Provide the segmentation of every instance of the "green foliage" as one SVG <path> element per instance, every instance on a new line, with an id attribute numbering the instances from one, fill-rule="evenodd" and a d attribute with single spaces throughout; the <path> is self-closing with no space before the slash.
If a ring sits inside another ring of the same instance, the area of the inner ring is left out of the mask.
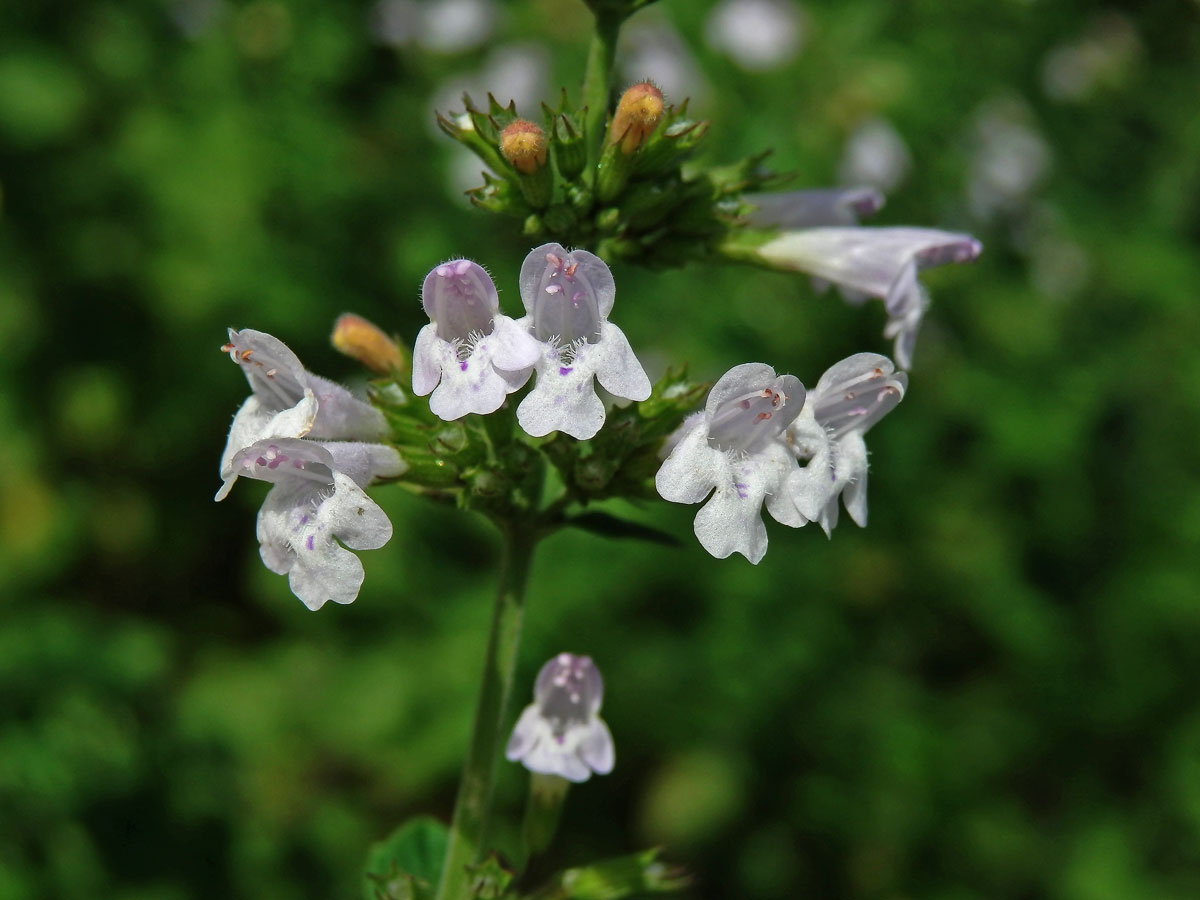
<path id="1" fill-rule="evenodd" d="M 403 824 L 384 840 L 373 845 L 369 851 L 364 873 L 364 900 L 426 900 L 431 897 L 439 879 L 447 845 L 447 828 L 436 820 L 426 817 L 418 817 Z"/>
<path id="2" fill-rule="evenodd" d="M 769 72 L 746 72 L 705 43 L 707 4 L 667 0 L 631 18 L 629 28 L 672 26 L 693 62 L 689 84 L 667 99 L 712 126 L 690 165 L 748 158 L 768 147 L 794 187 L 834 183 L 847 140 L 865 118 L 884 117 L 907 143 L 912 165 L 875 222 L 967 228 L 986 246 L 976 265 L 927 273 L 932 305 L 903 405 L 871 433 L 870 528 L 774 529 L 762 564 L 707 559 L 690 534 L 693 509 L 599 498 L 590 508 L 679 537 L 678 549 L 563 529 L 544 544 L 534 566 L 519 684 L 529 685 L 541 661 L 564 648 L 593 655 L 606 675 L 605 716 L 617 739 L 617 770 L 571 792 L 548 873 L 660 843 L 696 877 L 688 896 L 764 900 L 801 897 L 1103 900 L 1200 896 L 1200 571 L 1200 480 L 1194 447 L 1200 396 L 1198 36 L 1194 5 L 1121 5 L 863 0 L 808 4 L 802 53 Z M 363 557 L 367 579 L 356 603 L 309 614 L 259 562 L 253 520 L 266 486 L 246 483 L 215 505 L 217 458 L 246 384 L 218 350 L 230 325 L 275 332 L 316 372 L 347 381 L 363 377 L 325 343 L 334 316 L 351 308 L 410 341 L 424 322 L 418 287 L 432 264 L 465 254 L 492 269 L 507 313 L 517 312 L 516 271 L 534 239 L 462 201 L 457 146 L 434 128 L 445 82 L 546 50 L 551 69 L 526 115 L 578 86 L 591 16 L 574 0 L 506 4 L 488 44 L 453 51 L 375 42 L 362 3 L 259 0 L 223 4 L 102 1 L 83 5 L 0 3 L 0 682 L 0 898 L 347 900 L 360 897 L 363 848 L 415 814 L 448 818 L 466 741 L 496 560 L 491 532 L 474 517 L 390 487 L 374 492 L 395 523 L 392 543 Z M 832 362 L 860 349 L 886 352 L 878 303 L 852 308 L 790 276 L 701 262 L 662 271 L 616 262 L 619 322 L 654 376 L 686 360 L 697 383 L 754 359 L 812 382 Z M 1049 163 L 1025 193 L 988 212 L 972 206 L 996 109 L 1011 110 L 1048 148 Z M 1064 60 L 1104 63 L 1088 90 L 1069 96 L 1045 88 Z M 507 767 L 498 800 L 516 822 L 525 781 Z M 455 430 L 432 439 L 427 464 L 454 465 Z M 493 842 L 511 859 L 520 836 L 500 830 Z"/>

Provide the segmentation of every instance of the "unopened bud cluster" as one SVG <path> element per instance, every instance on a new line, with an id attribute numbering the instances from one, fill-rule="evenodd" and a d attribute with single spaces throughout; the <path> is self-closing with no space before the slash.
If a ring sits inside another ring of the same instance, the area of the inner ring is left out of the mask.
<path id="1" fill-rule="evenodd" d="M 684 168 L 707 134 L 708 123 L 689 119 L 686 102 L 671 107 L 656 86 L 645 81 L 627 88 L 601 133 L 588 134 L 586 109 L 569 105 L 565 92 L 556 108 L 543 104 L 539 121 L 518 113 L 513 103 L 503 107 L 490 96 L 486 110 L 475 106 L 469 97 L 464 97 L 464 113 L 437 116 L 441 129 L 477 154 L 488 167 L 482 186 L 469 192 L 470 199 L 481 208 L 519 219 L 526 237 L 597 248 L 607 256 L 677 261 L 704 255 L 714 239 L 727 231 L 729 215 L 713 202 L 714 196 L 732 195 L 749 184 L 768 184 L 768 177 L 758 172 L 757 161 L 747 160 L 741 173 L 720 172 L 715 179 L 703 170 L 685 174 Z M 670 221 L 669 233 L 661 226 Z"/>

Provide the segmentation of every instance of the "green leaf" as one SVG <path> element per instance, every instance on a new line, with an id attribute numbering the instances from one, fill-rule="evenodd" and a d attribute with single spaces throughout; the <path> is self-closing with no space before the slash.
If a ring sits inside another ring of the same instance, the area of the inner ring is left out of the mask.
<path id="1" fill-rule="evenodd" d="M 401 825 L 385 839 L 372 845 L 368 853 L 364 874 L 364 900 L 423 900 L 431 896 L 440 876 L 448 839 L 447 829 L 441 822 L 429 817 L 417 817 Z"/>
<path id="2" fill-rule="evenodd" d="M 566 524 L 602 537 L 615 539 L 626 538 L 638 539 L 667 546 L 681 546 L 680 542 L 673 536 L 654 527 L 620 518 L 607 513 L 596 511 L 590 511 L 571 516 L 566 520 Z"/>

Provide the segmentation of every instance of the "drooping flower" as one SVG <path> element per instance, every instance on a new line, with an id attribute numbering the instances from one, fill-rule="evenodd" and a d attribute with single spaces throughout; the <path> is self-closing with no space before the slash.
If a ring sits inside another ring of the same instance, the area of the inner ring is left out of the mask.
<path id="1" fill-rule="evenodd" d="M 249 329 L 228 329 L 229 342 L 222 348 L 242 370 L 253 392 L 235 415 L 221 463 L 222 479 L 236 478 L 229 464 L 234 454 L 258 440 L 269 437 L 307 437 L 331 440 L 377 440 L 389 433 L 384 417 L 377 409 L 358 399 L 342 386 L 306 371 L 297 356 L 281 341 L 269 334 Z"/>
<path id="2" fill-rule="evenodd" d="M 506 759 L 520 762 L 532 772 L 559 776 L 573 782 L 585 782 L 592 773 L 608 774 L 614 766 L 615 752 L 612 736 L 606 724 L 598 717 L 603 695 L 603 682 L 600 674 L 590 657 L 561 652 L 542 667 L 535 682 L 534 703 L 526 707 L 515 726 L 506 748 Z"/>
<path id="3" fill-rule="evenodd" d="M 459 259 L 435 267 L 426 277 L 422 289 L 422 302 L 431 322 L 418 333 L 413 355 L 413 391 L 419 396 L 430 395 L 430 410 L 448 422 L 470 413 L 488 414 L 501 407 L 507 395 L 523 386 L 539 356 L 539 348 L 531 336 L 512 319 L 500 313 L 496 287 L 484 269 L 470 260 Z"/>
<path id="4" fill-rule="evenodd" d="M 796 528 L 807 522 L 782 487 L 798 466 L 796 457 L 782 439 L 782 433 L 800 413 L 805 401 L 805 387 L 792 375 L 777 376 L 769 365 L 749 362 L 730 369 L 711 389 L 704 410 L 684 422 L 666 459 L 656 475 L 656 489 L 665 500 L 682 503 L 698 503 L 713 495 L 695 517 L 694 530 L 702 546 L 715 557 L 724 558 L 737 551 L 757 565 L 767 550 L 768 537 L 760 514 L 764 501 L 771 516 L 781 523 Z"/>
<path id="5" fill-rule="evenodd" d="M 246 374 L 253 392 L 235 416 L 221 463 L 223 484 L 215 499 L 223 500 L 241 475 L 273 483 L 258 516 L 257 530 L 263 562 L 273 572 L 289 575 L 289 587 L 311 609 L 318 609 L 328 600 L 346 604 L 356 597 L 363 579 L 362 564 L 340 542 L 353 549 L 376 549 L 391 537 L 391 526 L 384 513 L 362 490 L 372 479 L 397 476 L 407 468 L 397 452 L 386 444 L 363 442 L 387 434 L 386 422 L 377 410 L 352 396 L 346 389 L 306 371 L 292 351 L 274 337 L 258 331 L 232 331 L 225 349 Z"/>
<path id="6" fill-rule="evenodd" d="M 895 371 L 892 361 L 880 354 L 860 353 L 839 362 L 826 371 L 808 396 L 808 402 L 800 415 L 789 426 L 784 436 L 798 458 L 808 463 L 790 473 L 785 490 L 805 518 L 818 522 L 828 536 L 838 520 L 838 500 L 841 496 L 852 519 L 861 527 L 867 524 L 867 451 L 863 435 L 901 401 L 907 388 L 907 374 Z"/>
<path id="7" fill-rule="evenodd" d="M 605 408 L 595 391 L 593 377 L 608 392 L 625 399 L 640 401 L 650 397 L 651 384 L 622 330 L 607 320 L 615 299 L 615 283 L 607 265 L 598 256 L 583 250 L 567 251 L 557 243 L 547 243 L 529 252 L 520 272 L 520 290 L 527 314 L 520 322 L 538 342 L 540 353 L 536 361 L 537 383 L 517 409 L 518 421 L 527 434 L 538 437 L 557 430 L 584 441 L 598 433 L 605 419 Z"/>
<path id="8" fill-rule="evenodd" d="M 950 263 L 969 262 L 981 253 L 981 244 L 970 235 L 920 228 L 815 227 L 786 231 L 756 248 L 757 259 L 778 268 L 809 273 L 821 282 L 839 285 L 848 300 L 858 303 L 869 297 L 881 298 L 890 317 L 883 336 L 895 339 L 895 356 L 901 368 L 909 369 L 917 334 L 928 303 L 928 296 L 916 277 L 920 269 Z"/>

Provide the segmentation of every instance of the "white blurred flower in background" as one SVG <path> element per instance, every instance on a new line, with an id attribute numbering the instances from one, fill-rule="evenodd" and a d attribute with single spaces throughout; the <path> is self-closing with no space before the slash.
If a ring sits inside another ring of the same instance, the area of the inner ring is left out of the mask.
<path id="1" fill-rule="evenodd" d="M 401 47 L 414 44 L 428 51 L 450 54 L 466 51 L 482 45 L 491 35 L 497 16 L 497 7 L 494 0 L 435 0 L 424 2 L 413 0 L 379 0 L 370 10 L 370 29 L 376 40 L 388 46 Z"/>
<path id="2" fill-rule="evenodd" d="M 1033 116 L 1023 102 L 1012 97 L 986 102 L 974 116 L 971 138 L 972 146 L 967 187 L 968 205 L 974 215 L 985 220 L 1001 214 L 1017 212 L 1026 206 L 1050 167 L 1051 153 L 1049 145 L 1033 127 Z"/>
<path id="3" fill-rule="evenodd" d="M 796 56 L 802 45 L 804 34 L 804 21 L 798 4 L 789 0 L 723 0 L 709 14 L 705 28 L 706 41 L 711 48 L 728 56 L 740 67 L 749 71 L 764 71 L 784 65 Z"/>
<path id="4" fill-rule="evenodd" d="M 912 161 L 910 152 L 902 137 L 890 122 L 880 117 L 873 117 L 865 120 L 857 126 L 848 138 L 838 170 L 838 179 L 842 184 L 871 186 L 888 193 L 902 183 L 909 173 Z"/>
<path id="5" fill-rule="evenodd" d="M 710 89 L 704 74 L 679 33 L 662 17 L 640 22 L 636 20 L 622 30 L 617 58 L 624 85 L 647 81 L 657 86 L 673 105 L 689 98 L 695 103 L 702 103 Z"/>

